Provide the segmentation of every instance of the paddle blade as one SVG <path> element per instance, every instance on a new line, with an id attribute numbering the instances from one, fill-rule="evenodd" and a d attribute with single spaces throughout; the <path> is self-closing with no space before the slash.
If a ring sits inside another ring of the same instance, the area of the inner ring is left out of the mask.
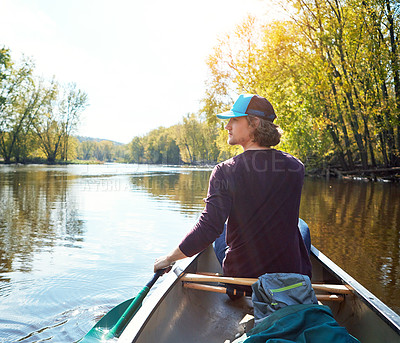
<path id="1" fill-rule="evenodd" d="M 115 325 L 135 298 L 132 298 L 122 303 L 110 310 L 107 314 L 103 316 L 101 320 L 97 322 L 95 326 L 79 341 L 83 343 L 98 342 L 105 341 L 104 338 L 106 335 Z"/>
<path id="2" fill-rule="evenodd" d="M 105 342 L 109 340 L 114 340 L 114 338 L 119 336 L 122 331 L 139 309 L 141 306 L 143 300 L 146 296 L 159 277 L 164 274 L 166 269 L 163 269 L 156 271 L 153 277 L 142 290 L 138 293 L 136 297 L 128 300 L 120 304 L 109 312 L 78 342 L 90 343 L 88 342 Z"/>

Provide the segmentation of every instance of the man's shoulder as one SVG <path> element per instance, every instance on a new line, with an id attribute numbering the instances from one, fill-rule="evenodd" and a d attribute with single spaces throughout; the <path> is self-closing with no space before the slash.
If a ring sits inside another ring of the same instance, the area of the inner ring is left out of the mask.
<path id="1" fill-rule="evenodd" d="M 274 149 L 269 149 L 267 150 L 254 150 L 242 153 L 237 155 L 222 162 L 218 164 L 214 168 L 214 172 L 218 173 L 227 174 L 232 173 L 239 170 L 244 168 L 244 169 L 248 170 L 250 165 L 251 166 L 257 165 L 257 163 L 263 163 L 267 166 L 275 163 L 279 163 L 279 164 L 283 163 L 288 166 L 289 169 L 294 169 L 300 171 L 304 170 L 304 166 L 301 160 L 290 154 L 286 152 L 280 150 Z M 256 168 L 257 170 L 260 168 Z"/>
<path id="2" fill-rule="evenodd" d="M 279 150 L 275 150 L 275 152 L 276 152 L 283 156 L 283 157 L 298 163 L 302 165 L 304 164 L 301 161 L 301 160 L 294 156 L 286 152 Z"/>
<path id="3" fill-rule="evenodd" d="M 216 165 L 215 168 L 220 169 L 228 170 L 235 166 L 243 160 L 244 155 L 245 154 L 241 153 L 228 159 Z"/>
<path id="4" fill-rule="evenodd" d="M 240 156 L 243 154 L 239 154 L 215 165 L 212 172 L 212 176 L 215 178 L 225 178 L 227 177 L 235 171 L 238 165 L 238 163 L 242 157 Z"/>

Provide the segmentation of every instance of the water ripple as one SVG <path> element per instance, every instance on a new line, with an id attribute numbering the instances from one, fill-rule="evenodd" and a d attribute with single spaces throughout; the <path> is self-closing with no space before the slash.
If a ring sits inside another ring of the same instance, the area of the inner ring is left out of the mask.
<path id="1" fill-rule="evenodd" d="M 53 329 L 65 324 L 67 321 L 66 319 L 65 321 L 59 322 L 55 324 L 42 328 L 33 332 L 32 332 L 24 337 L 21 338 L 16 341 L 18 342 L 22 342 L 38 334 L 40 334 L 46 331 L 47 330 Z M 53 337 L 50 336 L 50 337 L 43 339 L 38 340 L 40 341 L 34 341 L 37 342 L 41 342 L 49 340 L 53 338 Z"/>

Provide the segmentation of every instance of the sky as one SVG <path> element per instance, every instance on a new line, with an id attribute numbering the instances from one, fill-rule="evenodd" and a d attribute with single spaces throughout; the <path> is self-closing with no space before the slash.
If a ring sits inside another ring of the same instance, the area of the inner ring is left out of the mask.
<path id="1" fill-rule="evenodd" d="M 186 114 L 197 111 L 201 108 L 200 99 L 204 96 L 207 73 L 206 60 L 217 42 L 238 25 L 250 14 L 271 21 L 280 16 L 279 9 L 271 4 L 270 0 L 61 0 L 0 0 L 0 45 L 10 49 L 13 60 L 19 60 L 23 54 L 32 58 L 36 65 L 35 74 L 48 78 L 54 77 L 61 83 L 73 82 L 88 94 L 89 106 L 83 113 L 77 135 L 106 139 L 128 144 L 135 136 L 141 136 L 160 126 L 168 127 L 179 123 Z"/>

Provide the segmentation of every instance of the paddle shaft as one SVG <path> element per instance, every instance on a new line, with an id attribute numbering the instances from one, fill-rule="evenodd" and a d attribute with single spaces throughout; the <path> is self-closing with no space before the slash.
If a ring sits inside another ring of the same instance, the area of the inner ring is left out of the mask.
<path id="1" fill-rule="evenodd" d="M 251 296 L 251 292 L 242 292 L 242 291 L 219 286 L 213 286 L 204 284 L 188 282 L 184 282 L 182 287 L 193 289 L 206 291 L 218 293 L 238 295 Z M 318 301 L 331 301 L 342 302 L 344 299 L 343 295 L 329 294 L 317 294 L 316 296 Z"/>
<path id="2" fill-rule="evenodd" d="M 218 274 L 198 274 L 186 273 L 181 277 L 181 281 L 190 282 L 218 282 L 222 283 L 239 285 L 250 286 L 255 283 L 259 279 L 253 278 L 248 278 L 228 277 L 222 276 Z M 325 291 L 340 294 L 351 294 L 352 292 L 348 287 L 344 285 L 330 284 L 312 284 L 313 289 L 316 290 Z"/>
<path id="3" fill-rule="evenodd" d="M 153 277 L 146 285 L 138 294 L 133 300 L 117 322 L 110 330 L 106 335 L 104 339 L 110 339 L 118 335 L 120 332 L 127 324 L 130 320 L 136 313 L 141 306 L 143 300 L 146 296 L 151 288 L 155 283 L 160 276 L 165 272 L 165 269 L 161 269 L 156 272 Z"/>

